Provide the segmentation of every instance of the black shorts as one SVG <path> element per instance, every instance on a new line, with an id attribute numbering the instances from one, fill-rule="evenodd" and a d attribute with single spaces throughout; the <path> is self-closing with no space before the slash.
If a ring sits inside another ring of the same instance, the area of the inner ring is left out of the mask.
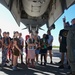
<path id="1" fill-rule="evenodd" d="M 52 50 L 52 46 L 50 46 L 46 48 L 48 49 L 46 50 Z"/>
<path id="2" fill-rule="evenodd" d="M 60 52 L 64 53 L 67 52 L 67 49 L 65 44 L 61 44 L 59 50 L 60 48 Z"/>
<path id="3" fill-rule="evenodd" d="M 40 49 L 40 54 L 46 54 L 47 53 L 47 49 Z"/>

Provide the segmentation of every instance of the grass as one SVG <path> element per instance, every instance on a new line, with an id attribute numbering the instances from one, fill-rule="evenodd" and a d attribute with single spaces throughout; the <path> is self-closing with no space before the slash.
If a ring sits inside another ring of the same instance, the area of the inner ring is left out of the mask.
<path id="1" fill-rule="evenodd" d="M 53 48 L 59 48 L 59 46 L 53 46 Z"/>

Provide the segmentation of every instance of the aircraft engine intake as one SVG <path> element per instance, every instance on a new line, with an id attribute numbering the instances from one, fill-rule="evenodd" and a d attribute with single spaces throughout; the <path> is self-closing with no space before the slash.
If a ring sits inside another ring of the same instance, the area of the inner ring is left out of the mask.
<path id="1" fill-rule="evenodd" d="M 44 14 L 49 4 L 50 0 L 22 0 L 23 6 L 26 13 L 30 16 L 34 17 L 38 17 Z"/>

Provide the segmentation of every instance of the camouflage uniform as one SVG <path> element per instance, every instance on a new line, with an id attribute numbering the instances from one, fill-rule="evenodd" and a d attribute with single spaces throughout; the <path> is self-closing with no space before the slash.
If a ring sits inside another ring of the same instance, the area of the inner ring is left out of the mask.
<path id="1" fill-rule="evenodd" d="M 7 52 L 8 48 L 3 48 L 2 53 L 2 65 L 5 65 L 7 60 Z"/>
<path id="2" fill-rule="evenodd" d="M 69 64 L 70 64 L 72 72 L 75 72 L 75 24 L 70 26 L 65 26 L 65 29 L 69 30 L 67 37 L 67 48 L 68 50 L 67 51 Z"/>
<path id="3" fill-rule="evenodd" d="M 2 65 L 5 65 L 7 60 L 7 54 L 8 48 L 4 46 L 3 45 L 2 51 Z M 9 44 L 9 43 L 8 39 L 3 37 L 3 44 L 5 44 L 7 47 Z"/>

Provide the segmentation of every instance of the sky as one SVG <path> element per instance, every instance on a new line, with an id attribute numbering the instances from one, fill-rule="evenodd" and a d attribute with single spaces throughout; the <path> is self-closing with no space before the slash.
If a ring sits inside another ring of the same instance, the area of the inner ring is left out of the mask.
<path id="1" fill-rule="evenodd" d="M 20 25 L 20 28 L 18 25 L 11 14 L 4 6 L 0 4 L 0 27 L 2 30 L 2 32 L 6 31 L 10 32 L 10 36 L 12 37 L 13 36 L 13 32 L 16 31 L 18 31 L 22 33 L 23 38 L 25 38 L 25 35 L 29 34 L 27 28 L 26 30 L 22 30 L 22 28 L 25 28 L 25 26 L 22 22 Z M 56 28 L 55 29 L 51 31 L 51 35 L 52 34 L 54 39 L 53 44 L 53 45 L 58 46 L 59 46 L 59 42 L 58 39 L 60 30 L 63 29 L 63 24 L 62 17 L 63 19 L 65 15 L 67 22 L 68 20 L 70 24 L 71 20 L 71 19 L 75 18 L 75 5 L 72 5 L 69 9 L 65 10 L 64 14 L 55 22 L 55 26 Z M 47 32 L 47 28 L 46 25 L 43 25 L 42 28 L 46 31 L 39 30 L 39 35 L 42 37 L 43 34 Z"/>

